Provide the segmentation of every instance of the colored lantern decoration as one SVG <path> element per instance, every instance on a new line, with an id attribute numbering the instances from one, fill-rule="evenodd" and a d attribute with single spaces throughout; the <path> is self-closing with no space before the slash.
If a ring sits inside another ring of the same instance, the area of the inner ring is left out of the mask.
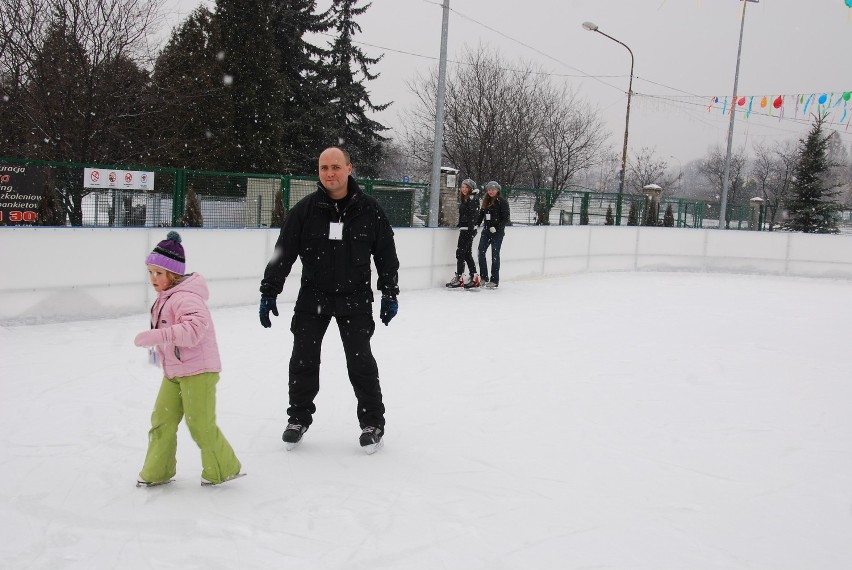
<path id="1" fill-rule="evenodd" d="M 765 108 L 767 105 L 768 101 L 766 96 L 763 96 L 761 100 L 760 105 L 761 108 Z"/>
<path id="2" fill-rule="evenodd" d="M 783 104 L 783 97 L 779 95 L 773 102 L 773 107 L 776 109 L 780 109 Z"/>
<path id="3" fill-rule="evenodd" d="M 823 93 L 824 94 L 821 94 L 818 100 L 818 103 L 821 105 L 825 105 L 828 99 L 828 98 L 827 94 Z"/>
<path id="4" fill-rule="evenodd" d="M 852 0 L 845 0 L 846 6 L 852 8 Z"/>
<path id="5" fill-rule="evenodd" d="M 744 106 L 746 102 L 746 96 L 745 98 L 744 96 L 739 99 L 738 98 L 737 105 L 740 106 Z"/>
<path id="6" fill-rule="evenodd" d="M 844 92 L 842 97 L 844 101 L 849 101 L 852 96 L 852 92 L 846 91 L 848 92 Z M 850 5 L 851 8 L 852 6 L 852 0 L 846 0 L 848 5 Z"/>

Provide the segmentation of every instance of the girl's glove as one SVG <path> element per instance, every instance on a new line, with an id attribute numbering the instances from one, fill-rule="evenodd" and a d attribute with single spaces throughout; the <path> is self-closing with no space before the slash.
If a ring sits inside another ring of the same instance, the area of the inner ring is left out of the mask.
<path id="1" fill-rule="evenodd" d="M 136 336 L 134 342 L 136 346 L 143 347 L 148 347 L 166 344 L 169 342 L 168 338 L 168 329 L 152 329 L 140 333 Z"/>
<path id="2" fill-rule="evenodd" d="M 497 231 L 497 229 L 493 226 L 489 228 L 490 233 L 496 233 Z"/>

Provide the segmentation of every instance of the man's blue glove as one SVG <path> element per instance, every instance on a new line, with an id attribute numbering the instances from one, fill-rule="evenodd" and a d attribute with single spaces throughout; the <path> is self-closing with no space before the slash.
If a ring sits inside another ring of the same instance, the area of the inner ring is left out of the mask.
<path id="1" fill-rule="evenodd" d="M 383 323 L 387 326 L 391 320 L 395 317 L 398 311 L 398 301 L 395 296 L 383 295 L 381 301 L 380 318 Z"/>
<path id="2" fill-rule="evenodd" d="M 272 297 L 262 296 L 260 301 L 259 310 L 260 323 L 266 328 L 270 328 L 272 325 L 269 315 L 271 311 L 276 317 L 279 315 L 276 301 L 276 297 Z"/>

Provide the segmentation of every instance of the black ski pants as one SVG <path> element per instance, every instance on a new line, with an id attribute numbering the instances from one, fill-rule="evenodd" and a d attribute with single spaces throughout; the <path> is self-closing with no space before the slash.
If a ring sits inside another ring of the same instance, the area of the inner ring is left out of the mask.
<path id="1" fill-rule="evenodd" d="M 470 276 L 476 273 L 476 267 L 472 253 L 473 240 L 476 233 L 475 229 L 460 228 L 456 251 L 457 267 L 456 274 L 463 275 L 465 264 L 467 264 Z"/>
<path id="2" fill-rule="evenodd" d="M 314 400 L 319 390 L 319 379 L 321 344 L 332 317 L 306 312 L 295 312 L 291 322 L 291 331 L 294 335 L 293 350 L 289 365 L 289 407 L 287 411 L 290 423 L 308 426 L 312 423 L 312 417 L 316 410 Z M 370 341 L 375 329 L 375 323 L 372 314 L 356 314 L 344 316 L 335 316 L 343 344 L 349 377 L 357 400 L 357 415 L 360 427 L 372 426 L 384 428 L 384 408 L 379 381 L 377 364 L 371 350 Z"/>

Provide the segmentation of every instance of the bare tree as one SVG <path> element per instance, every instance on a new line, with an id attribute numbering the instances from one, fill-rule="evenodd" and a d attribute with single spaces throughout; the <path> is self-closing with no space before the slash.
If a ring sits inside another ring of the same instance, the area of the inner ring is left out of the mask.
<path id="1" fill-rule="evenodd" d="M 783 203 L 791 188 L 794 170 L 799 158 L 798 147 L 792 141 L 778 142 L 772 148 L 768 148 L 763 144 L 753 144 L 754 158 L 751 174 L 754 178 L 757 186 L 757 190 L 765 202 L 767 210 L 767 219 L 769 230 L 773 229 Z"/>
<path id="2" fill-rule="evenodd" d="M 393 140 L 388 140 L 383 143 L 383 159 L 378 172 L 379 178 L 387 180 L 402 180 L 407 176 L 411 182 L 428 182 L 431 175 L 430 165 L 413 157 L 407 148 Z"/>
<path id="3" fill-rule="evenodd" d="M 667 174 L 669 167 L 668 162 L 657 155 L 655 148 L 643 147 L 628 163 L 628 186 L 630 193 L 641 194 L 644 187 L 650 184 L 656 184 L 665 189 L 671 189 L 678 177 Z"/>
<path id="4" fill-rule="evenodd" d="M 527 156 L 532 186 L 536 188 L 546 188 L 552 191 L 545 195 L 537 192 L 535 200 L 536 219 L 538 224 L 549 224 L 549 210 L 578 174 L 600 163 L 603 148 L 608 134 L 602 126 L 599 114 L 586 102 L 578 99 L 572 91 L 565 86 L 561 90 L 547 86 L 542 92 L 541 123 L 533 146 Z"/>
<path id="5" fill-rule="evenodd" d="M 447 80 L 443 150 L 443 158 L 465 176 L 480 181 L 495 180 L 506 186 L 524 185 L 550 189 L 549 197 L 539 196 L 536 205 L 538 223 L 547 223 L 550 208 L 563 190 L 569 186 L 574 176 L 598 162 L 606 135 L 598 113 L 566 87 L 556 88 L 540 70 L 528 64 L 507 62 L 497 53 L 481 47 L 463 53 L 460 64 L 452 70 Z M 403 142 L 410 156 L 424 166 L 431 165 L 435 115 L 435 95 L 437 91 L 437 75 L 434 71 L 429 77 L 418 76 L 408 86 L 418 99 L 416 105 L 405 113 Z"/>
<path id="6" fill-rule="evenodd" d="M 709 150 L 707 157 L 698 165 L 698 171 L 708 179 L 715 189 L 719 200 L 724 187 L 725 155 L 718 144 Z M 736 205 L 744 186 L 747 160 L 746 151 L 742 148 L 732 153 L 729 174 L 728 205 Z M 726 228 L 730 221 L 727 211 L 725 212 Z"/>
<path id="7" fill-rule="evenodd" d="M 156 20 L 161 0 L 7 0 L 0 4 L 0 92 L 3 102 L 3 118 L 9 122 L 0 143 L 0 154 L 42 159 L 75 162 L 125 163 L 141 159 L 144 154 L 146 115 L 150 110 L 146 97 L 148 74 L 139 63 L 147 50 L 146 33 Z M 73 225 L 82 224 L 81 202 L 85 194 L 78 173 L 69 170 L 66 176 L 56 176 L 57 191 Z"/>
<path id="8" fill-rule="evenodd" d="M 513 69 L 497 54 L 480 47 L 474 51 L 468 50 L 461 56 L 462 63 L 453 70 L 447 80 L 443 150 L 444 158 L 465 175 L 477 180 L 497 180 L 502 184 L 511 186 L 519 180 L 525 168 L 527 152 L 533 145 L 540 121 L 541 111 L 541 81 L 530 66 L 516 65 Z M 407 113 L 405 140 L 413 156 L 425 163 L 431 163 L 432 143 L 434 139 L 435 97 L 437 90 L 437 72 L 427 77 L 419 76 L 408 86 L 418 97 L 417 105 Z"/>

